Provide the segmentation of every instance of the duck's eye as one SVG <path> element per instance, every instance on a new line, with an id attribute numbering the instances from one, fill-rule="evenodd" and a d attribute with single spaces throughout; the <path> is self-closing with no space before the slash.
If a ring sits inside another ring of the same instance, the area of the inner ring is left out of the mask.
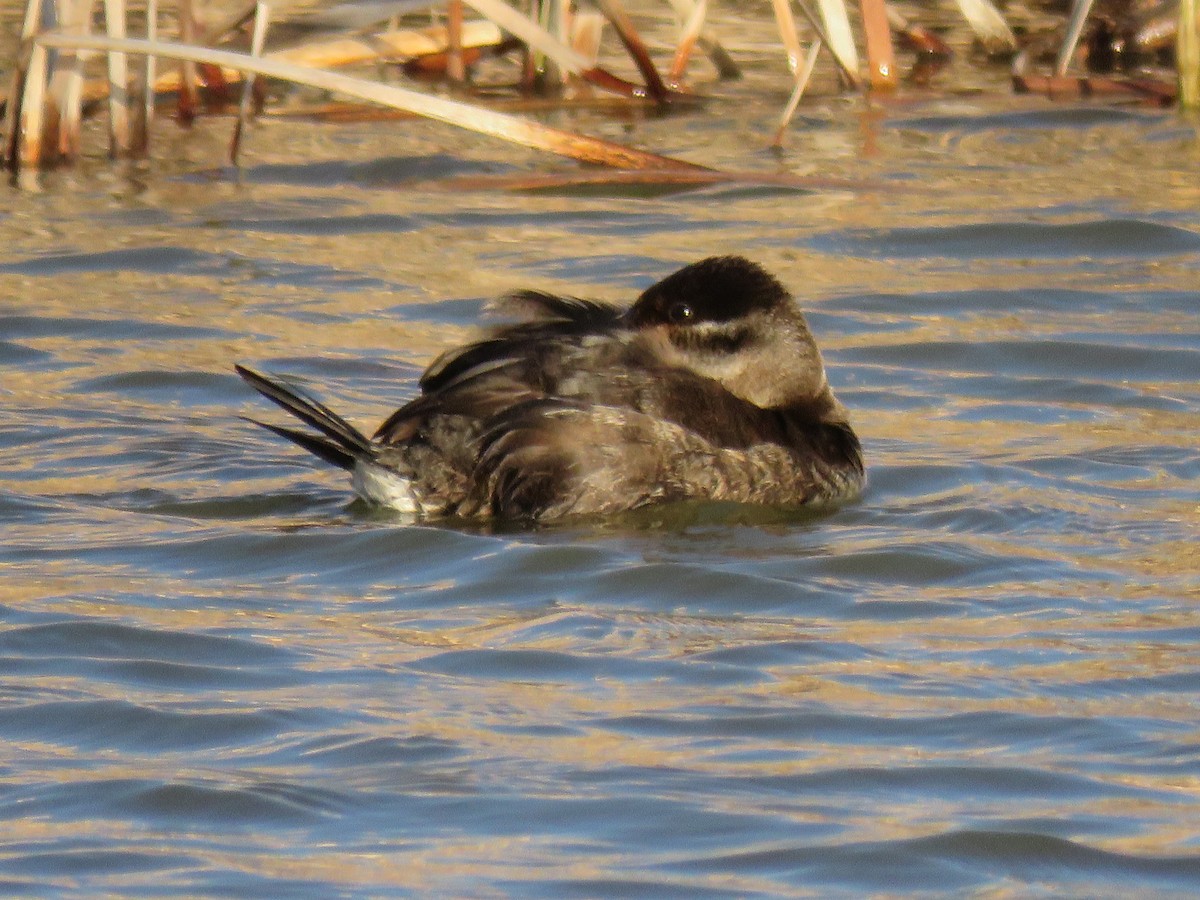
<path id="1" fill-rule="evenodd" d="M 676 323 L 686 323 L 690 321 L 694 318 L 694 312 L 691 306 L 683 302 L 672 305 L 668 312 L 668 316 L 671 322 Z"/>

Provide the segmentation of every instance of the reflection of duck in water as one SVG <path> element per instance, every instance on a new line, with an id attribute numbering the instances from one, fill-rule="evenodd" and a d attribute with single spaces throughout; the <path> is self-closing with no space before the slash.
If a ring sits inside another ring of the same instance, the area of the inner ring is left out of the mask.
<path id="1" fill-rule="evenodd" d="M 422 394 L 392 414 L 370 440 L 316 400 L 240 366 L 236 370 L 251 386 L 321 434 L 258 423 L 352 474 L 355 493 L 370 502 L 420 515 L 545 519 L 567 515 L 612 513 L 660 502 L 695 498 L 778 505 L 824 504 L 854 497 L 864 483 L 860 444 L 828 384 L 821 355 L 800 311 L 782 285 L 759 266 L 741 257 L 719 257 L 690 265 L 649 288 L 627 312 L 606 304 L 526 291 L 508 297 L 507 305 L 529 315 L 528 321 L 496 328 L 479 341 L 444 353 L 421 377 Z"/>

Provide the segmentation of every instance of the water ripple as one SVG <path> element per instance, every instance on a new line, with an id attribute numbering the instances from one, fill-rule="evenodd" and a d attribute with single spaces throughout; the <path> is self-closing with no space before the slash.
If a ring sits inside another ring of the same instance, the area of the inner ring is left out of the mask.
<path id="1" fill-rule="evenodd" d="M 744 92 L 765 74 L 751 70 L 746 81 L 712 86 L 723 115 L 633 118 L 631 137 L 728 169 L 866 173 L 856 189 L 789 191 L 740 183 L 687 192 L 430 190 L 429 182 L 540 166 L 470 138 L 448 154 L 439 125 L 268 123 L 239 178 L 160 157 L 127 193 L 96 158 L 38 195 L 15 194 L 0 222 L 11 289 L 0 302 L 0 513 L 4 595 L 0 610 L 0 891 L 22 896 L 861 896 L 1192 896 L 1200 892 L 1200 606 L 1200 418 L 1195 137 L 1175 115 L 928 90 L 847 118 L 845 100 L 814 100 L 777 155 L 746 148 L 778 114 Z M 488 298 L 524 286 L 625 301 L 684 261 L 733 251 L 758 257 L 804 299 L 833 383 L 863 439 L 870 483 L 860 501 L 819 513 L 696 502 L 536 529 L 413 521 L 351 503 L 346 479 L 237 418 L 264 414 L 230 366 L 241 359 L 291 374 L 368 426 L 414 393 L 421 368 L 474 327 Z M 198 123 L 172 147 L 206 153 L 215 133 Z M 738 47 L 768 46 L 767 38 L 730 19 Z"/>

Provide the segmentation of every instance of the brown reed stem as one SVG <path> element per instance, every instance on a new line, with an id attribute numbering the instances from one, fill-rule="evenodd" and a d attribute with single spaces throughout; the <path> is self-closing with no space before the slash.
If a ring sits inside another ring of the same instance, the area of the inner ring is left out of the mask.
<path id="1" fill-rule="evenodd" d="M 669 101 L 671 94 L 658 72 L 642 39 L 620 0 L 596 0 L 601 11 L 614 27 L 627 51 L 639 70 L 651 99 L 660 104 L 664 104 Z"/>
<path id="2" fill-rule="evenodd" d="M 872 88 L 888 90 L 895 88 L 898 82 L 896 65 L 890 26 L 887 15 L 886 0 L 859 0 L 863 20 L 869 73 L 868 77 Z"/>
<path id="3" fill-rule="evenodd" d="M 448 0 L 447 7 L 447 41 L 446 74 L 449 79 L 456 83 L 463 83 L 466 78 L 466 72 L 463 54 L 463 0 Z"/>

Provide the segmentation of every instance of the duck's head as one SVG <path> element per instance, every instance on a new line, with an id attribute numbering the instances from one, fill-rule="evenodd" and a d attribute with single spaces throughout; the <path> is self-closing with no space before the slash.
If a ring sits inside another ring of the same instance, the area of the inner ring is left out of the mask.
<path id="1" fill-rule="evenodd" d="M 625 324 L 636 331 L 649 350 L 666 365 L 685 368 L 719 382 L 726 390 L 761 408 L 784 408 L 802 405 L 828 406 L 830 417 L 845 416 L 829 389 L 821 354 L 800 310 L 782 284 L 758 264 L 739 256 L 711 257 L 685 267 L 647 289 L 624 315 Z"/>

